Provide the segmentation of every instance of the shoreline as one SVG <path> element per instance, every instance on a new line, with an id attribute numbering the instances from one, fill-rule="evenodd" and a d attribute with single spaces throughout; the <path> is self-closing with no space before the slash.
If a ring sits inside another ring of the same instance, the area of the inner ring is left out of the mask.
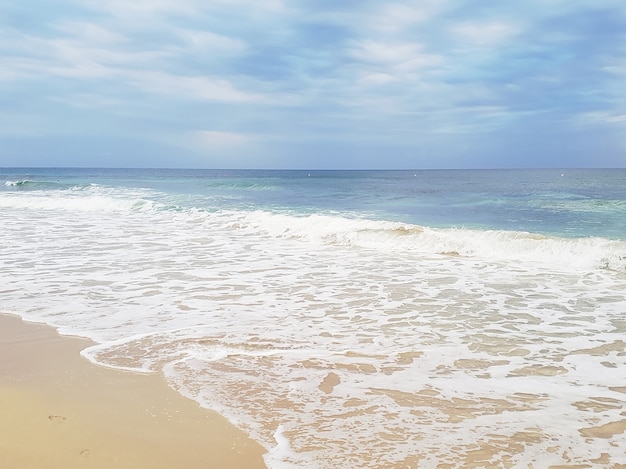
<path id="1" fill-rule="evenodd" d="M 81 356 L 80 351 L 93 343 L 87 339 L 60 335 L 51 326 L 24 322 L 20 317 L 1 313 L 0 319 L 0 410 L 2 417 L 0 424 L 0 467 L 9 469 L 106 468 L 127 469 L 142 467 L 161 469 L 179 467 L 192 468 L 223 467 L 266 468 L 263 457 L 266 450 L 216 412 L 202 408 L 195 402 L 181 396 L 168 386 L 161 375 L 137 373 L 97 366 Z"/>

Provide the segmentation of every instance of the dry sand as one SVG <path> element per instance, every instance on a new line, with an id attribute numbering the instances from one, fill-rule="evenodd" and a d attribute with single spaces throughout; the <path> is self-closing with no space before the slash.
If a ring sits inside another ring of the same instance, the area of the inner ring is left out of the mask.
<path id="1" fill-rule="evenodd" d="M 155 374 L 138 374 L 95 366 L 79 355 L 80 350 L 91 344 L 88 340 L 61 336 L 48 326 L 26 323 L 16 317 L 0 314 L 0 467 L 4 469 L 143 468 L 159 469 L 170 468 L 264 468 L 263 448 L 237 429 L 217 413 L 200 408 L 195 402 L 185 399 L 169 388 L 161 377 Z"/>

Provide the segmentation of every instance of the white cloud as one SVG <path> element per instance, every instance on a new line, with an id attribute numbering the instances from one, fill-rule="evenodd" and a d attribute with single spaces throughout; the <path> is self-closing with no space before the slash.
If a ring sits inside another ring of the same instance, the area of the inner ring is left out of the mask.
<path id="1" fill-rule="evenodd" d="M 392 42 L 366 40 L 353 43 L 352 47 L 349 52 L 352 57 L 361 63 L 353 66 L 356 82 L 362 86 L 361 91 L 366 92 L 372 88 L 388 85 L 406 86 L 410 83 L 412 88 L 406 88 L 400 94 L 407 96 L 415 96 L 417 84 L 426 80 L 426 74 L 442 67 L 445 63 L 444 57 L 434 54 L 425 53 L 421 44 L 410 42 Z"/>
<path id="2" fill-rule="evenodd" d="M 479 131 L 509 125 L 539 125 L 520 110 L 535 110 L 541 123 L 553 119 L 571 123 L 577 110 L 599 110 L 579 117 L 576 124 L 619 129 L 624 123 L 623 79 L 626 75 L 617 13 L 611 26 L 581 43 L 578 24 L 598 33 L 610 5 L 625 11 L 620 0 L 584 1 L 574 6 L 564 0 L 528 0 L 531 3 L 476 5 L 448 0 L 392 0 L 388 2 L 287 2 L 283 0 L 69 0 L 77 6 L 71 13 L 53 9 L 39 11 L 41 22 L 3 24 L 0 30 L 0 90 L 11 104 L 15 103 L 38 118 L 35 125 L 51 129 L 44 116 L 56 122 L 83 119 L 99 129 L 101 120 L 153 139 L 170 125 L 198 148 L 243 148 L 251 152 L 272 139 L 277 148 L 283 142 L 324 141 L 386 135 L 414 138 L 414 129 L 429 133 Z M 219 130 L 191 131 L 218 122 Z M 253 134 L 238 133 L 243 128 Z"/>
<path id="3" fill-rule="evenodd" d="M 64 21 L 53 25 L 56 30 L 62 32 L 67 36 L 76 38 L 93 45 L 96 44 L 106 46 L 125 44 L 130 41 L 128 36 L 92 22 L 78 21 Z"/>
<path id="4" fill-rule="evenodd" d="M 116 18 L 120 23 L 131 24 L 140 29 L 146 25 L 141 22 L 157 22 L 161 16 L 172 15 L 191 17 L 197 17 L 204 12 L 226 9 L 236 11 L 243 15 L 264 12 L 275 14 L 286 10 L 283 0 L 265 0 L 259 1 L 247 0 L 133 0 L 82 0 L 83 4 L 94 10 L 104 12 Z"/>
<path id="5" fill-rule="evenodd" d="M 181 76 L 158 71 L 126 71 L 120 76 L 140 90 L 163 95 L 171 95 L 179 98 L 209 101 L 232 102 L 264 102 L 266 98 L 261 95 L 238 90 L 235 86 L 226 79 L 214 78 L 203 76 Z"/>
<path id="6" fill-rule="evenodd" d="M 220 148 L 218 149 L 237 147 L 251 143 L 252 139 L 251 136 L 239 133 L 209 130 L 191 131 L 189 136 L 194 145 L 204 148 Z"/>
<path id="7" fill-rule="evenodd" d="M 360 84 L 367 86 L 380 86 L 399 81 L 397 77 L 389 73 L 377 72 L 364 72 L 358 79 Z"/>
<path id="8" fill-rule="evenodd" d="M 319 24 L 323 24 L 343 26 L 363 37 L 388 38 L 403 34 L 412 34 L 423 25 L 435 20 L 437 16 L 449 9 L 450 5 L 454 5 L 448 0 L 421 0 L 417 2 L 406 1 L 384 2 L 364 2 L 357 7 L 339 2 L 331 9 L 312 9 L 304 13 L 292 12 L 292 16 L 304 16 L 309 20 Z"/>
<path id="9" fill-rule="evenodd" d="M 216 53 L 227 55 L 234 55 L 239 54 L 245 51 L 247 47 L 243 41 L 207 31 L 203 31 L 188 29 L 177 29 L 176 33 L 183 41 L 187 47 L 187 51 L 195 52 Z"/>
<path id="10" fill-rule="evenodd" d="M 138 19 L 165 13 L 172 13 L 183 14 L 189 16 L 196 14 L 199 10 L 201 2 L 194 0 L 134 0 L 130 1 L 122 0 L 82 0 L 85 5 L 97 11 L 103 11 L 119 19 L 130 22 L 135 21 Z M 137 25 L 141 28 L 141 23 Z"/>
<path id="11" fill-rule="evenodd" d="M 153 137 L 156 141 L 160 140 L 163 144 L 176 146 L 186 151 L 190 151 L 201 159 L 197 162 L 202 166 L 209 160 L 212 166 L 228 168 L 239 167 L 249 167 L 254 166 L 254 158 L 263 143 L 256 140 L 255 136 L 236 132 L 212 130 L 198 130 Z"/>
<path id="12" fill-rule="evenodd" d="M 369 22 L 369 26 L 375 30 L 387 33 L 397 33 L 417 24 L 426 22 L 431 19 L 446 8 L 446 2 L 442 0 L 421 0 L 418 4 L 410 3 L 395 3 L 385 4 L 381 6 L 380 10 L 375 11 Z"/>
<path id="13" fill-rule="evenodd" d="M 174 71 L 169 71 L 165 64 L 181 55 L 181 49 L 168 45 L 157 48 L 147 45 L 136 44 L 127 36 L 87 22 L 67 22 L 55 24 L 55 29 L 63 33 L 64 37 L 48 38 L 15 34 L 3 48 L 17 51 L 16 56 L 5 58 L 5 68 L 11 72 L 0 72 L 0 81 L 29 79 L 35 81 L 53 77 L 96 82 L 96 80 L 114 80 L 120 91 L 130 86 L 139 91 L 193 100 L 229 102 L 260 102 L 264 100 L 261 95 L 240 90 L 227 77 L 206 75 L 178 74 Z M 186 41 L 210 53 L 217 49 L 228 54 L 243 51 L 243 43 L 220 35 L 193 31 L 178 32 Z"/>
<path id="14" fill-rule="evenodd" d="M 427 67 L 439 64 L 441 61 L 441 57 L 431 54 L 422 53 L 422 45 L 410 42 L 388 42 L 368 40 L 364 40 L 355 42 L 350 52 L 353 57 L 364 62 L 386 65 L 392 65 L 413 64 L 413 66 Z"/>
<path id="15" fill-rule="evenodd" d="M 621 79 L 626 78 L 626 60 L 624 60 L 620 57 L 621 58 L 613 58 L 611 65 L 608 65 L 602 68 L 603 71 L 607 72 L 616 76 L 616 77 Z"/>
<path id="16" fill-rule="evenodd" d="M 613 123 L 626 124 L 626 114 L 616 114 L 612 115 L 608 115 L 604 117 L 605 122 Z"/>
<path id="17" fill-rule="evenodd" d="M 452 33 L 459 37 L 461 41 L 466 41 L 478 46 L 493 46 L 498 45 L 508 40 L 520 32 L 519 26 L 504 22 L 490 22 L 486 23 L 476 22 L 465 22 L 452 26 Z"/>
<path id="18" fill-rule="evenodd" d="M 579 124 L 609 124 L 622 126 L 626 125 L 626 114 L 622 114 L 614 112 L 604 111 L 596 111 L 579 114 L 581 115 L 576 116 L 575 122 Z"/>
<path id="19" fill-rule="evenodd" d="M 77 68 L 92 65 L 100 69 L 122 66 L 133 68 L 150 65 L 156 65 L 159 61 L 173 56 L 173 50 L 136 50 L 121 48 L 105 47 L 92 43 L 84 42 L 79 39 L 59 39 L 57 40 L 47 41 L 50 52 L 49 59 L 54 60 L 60 67 Z"/>
<path id="20" fill-rule="evenodd" d="M 4 49 L 5 66 L 12 69 L 15 76 L 39 80 L 51 75 L 62 77 L 83 78 L 104 78 L 117 75 L 123 67 L 134 68 L 150 66 L 158 67 L 163 59 L 171 57 L 174 51 L 134 47 L 131 41 L 127 36 L 87 22 L 65 22 L 53 25 L 56 30 L 62 32 L 64 36 L 51 38 L 40 36 L 22 34 L 16 31 L 6 35 L 0 49 Z"/>

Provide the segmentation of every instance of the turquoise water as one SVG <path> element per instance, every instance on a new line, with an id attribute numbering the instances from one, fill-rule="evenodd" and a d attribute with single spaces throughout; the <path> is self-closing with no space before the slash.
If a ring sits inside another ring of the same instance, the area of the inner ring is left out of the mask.
<path id="1" fill-rule="evenodd" d="M 480 229 L 524 231 L 570 237 L 596 236 L 622 240 L 626 232 L 626 170 L 615 169 L 491 170 L 367 171 L 182 170 L 67 169 L 0 169 L 0 179 L 25 183 L 19 186 L 5 185 L 4 190 L 34 190 L 44 188 L 71 188 L 94 184 L 116 187 L 138 187 L 156 190 L 161 198 L 169 197 L 173 204 L 210 210 L 225 209 L 258 209 L 306 214 L 315 213 L 336 213 L 436 227 L 464 227 Z"/>
<path id="2" fill-rule="evenodd" d="M 62 332 L 91 338 L 97 344 L 82 352 L 89 360 L 108 366 L 162 374 L 176 391 L 223 414 L 267 448 L 266 462 L 270 468 L 399 467 L 541 467 L 575 465 L 595 468 L 626 464 L 626 402 L 626 170 L 365 171 L 258 171 L 63 169 L 10 169 L 0 169 L 0 290 L 2 311 L 53 325 Z"/>

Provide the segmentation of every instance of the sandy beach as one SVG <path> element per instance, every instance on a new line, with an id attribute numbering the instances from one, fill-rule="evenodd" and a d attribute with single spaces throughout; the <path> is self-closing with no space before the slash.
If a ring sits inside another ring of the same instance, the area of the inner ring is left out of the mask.
<path id="1" fill-rule="evenodd" d="M 195 402 L 185 399 L 169 388 L 161 377 L 155 374 L 138 374 L 96 366 L 79 355 L 80 351 L 91 344 L 88 340 L 58 335 L 54 329 L 44 325 L 26 323 L 14 316 L 0 314 L 0 468 L 9 469 L 46 468 L 154 468 L 265 468 L 262 456 L 264 449 L 218 414 L 201 408 Z"/>

